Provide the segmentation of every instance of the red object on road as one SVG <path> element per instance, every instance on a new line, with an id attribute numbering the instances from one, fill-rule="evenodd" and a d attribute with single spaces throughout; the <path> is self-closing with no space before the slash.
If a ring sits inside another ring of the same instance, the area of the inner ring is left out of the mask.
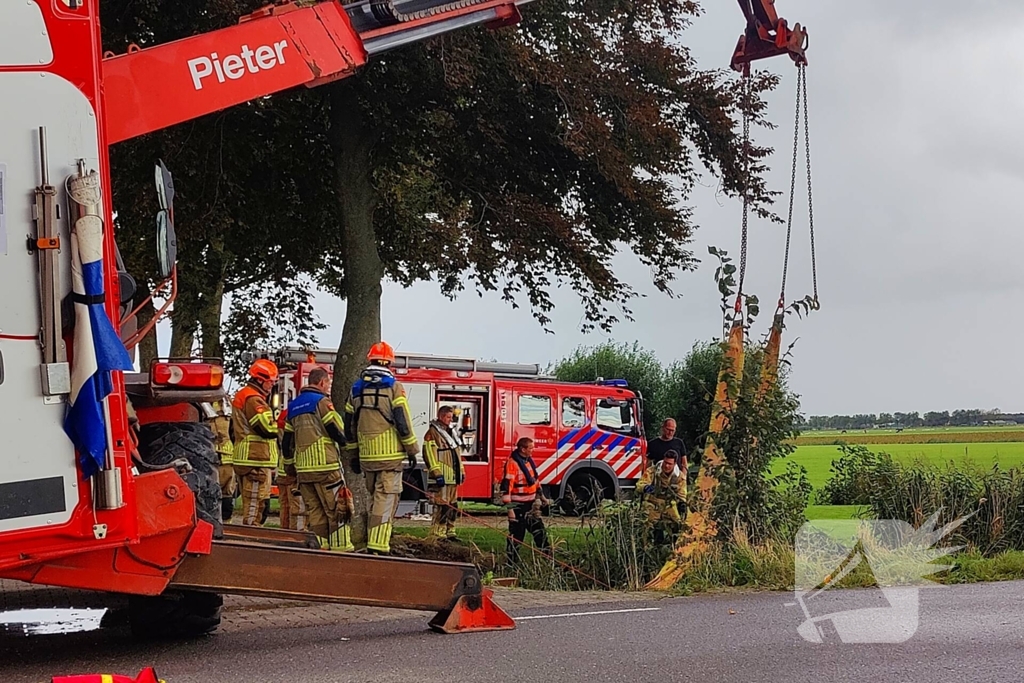
<path id="1" fill-rule="evenodd" d="M 95 674 L 83 675 L 61 676 L 52 678 L 52 683 L 165 683 L 157 677 L 154 668 L 150 667 L 141 671 L 138 676 L 134 678 L 127 676 L 112 674 Z"/>

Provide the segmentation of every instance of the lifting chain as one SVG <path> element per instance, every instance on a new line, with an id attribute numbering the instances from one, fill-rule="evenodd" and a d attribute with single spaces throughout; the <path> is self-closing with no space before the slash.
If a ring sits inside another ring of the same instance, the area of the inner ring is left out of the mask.
<path id="1" fill-rule="evenodd" d="M 816 262 L 813 204 L 812 178 L 806 74 L 806 66 L 799 64 L 796 99 L 790 197 L 788 215 L 786 242 L 779 308 L 785 307 L 785 300 L 792 232 L 796 187 L 797 169 L 799 157 L 800 127 L 803 122 L 806 158 L 807 188 L 813 293 L 812 306 L 815 310 L 819 307 Z"/>
<path id="2" fill-rule="evenodd" d="M 747 259 L 749 212 L 750 198 L 749 189 L 750 181 L 749 177 L 751 161 L 750 138 L 750 127 L 751 123 L 750 106 L 751 80 L 749 64 L 743 75 L 742 101 L 741 105 L 743 118 L 743 141 L 742 152 L 744 156 L 743 163 L 743 170 L 744 178 L 740 259 L 737 296 L 735 307 L 735 313 L 738 317 L 742 311 L 743 292 Z"/>

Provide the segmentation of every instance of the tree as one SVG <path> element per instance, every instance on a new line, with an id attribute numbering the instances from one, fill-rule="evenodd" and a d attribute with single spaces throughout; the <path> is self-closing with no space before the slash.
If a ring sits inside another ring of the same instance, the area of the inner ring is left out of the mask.
<path id="1" fill-rule="evenodd" d="M 384 276 L 406 285 L 433 277 L 450 297 L 468 288 L 498 292 L 514 307 L 524 298 L 542 326 L 550 323 L 552 287 L 570 286 L 584 302 L 584 327 L 612 328 L 636 292 L 612 272 L 612 257 L 625 247 L 651 268 L 655 285 L 667 293 L 674 278 L 697 263 L 687 247 L 695 228 L 686 199 L 706 172 L 718 178 L 723 192 L 734 196 L 744 187 L 756 212 L 768 217 L 772 196 L 761 179 L 770 150 L 751 143 L 745 150 L 737 128 L 741 109 L 750 113 L 754 125 L 767 126 L 762 95 L 779 81 L 773 74 L 756 74 L 747 90 L 724 69 L 699 70 L 679 38 L 699 11 L 697 2 L 548 0 L 531 6 L 518 30 L 466 31 L 387 55 L 356 77 L 314 90 L 266 99 L 149 137 L 115 159 L 115 166 L 129 168 L 134 160 L 174 151 L 182 180 L 182 212 L 196 217 L 195 233 L 182 235 L 182 290 L 174 316 L 177 347 L 202 332 L 199 317 L 219 304 L 215 278 L 224 273 L 225 293 L 264 282 L 278 287 L 308 272 L 318 285 L 345 298 L 348 306 L 335 372 L 335 401 L 342 402 L 370 344 L 380 339 L 380 292 Z M 184 0 L 170 5 L 107 0 L 117 25 L 107 35 L 144 45 L 232 23 L 252 7 L 250 0 Z M 225 267 L 207 245 L 223 237 Z M 120 199 L 134 194 L 114 185 Z"/>
<path id="2" fill-rule="evenodd" d="M 310 181 L 310 169 L 329 167 L 330 151 L 322 141 L 323 122 L 317 119 L 317 99 L 300 90 L 249 103 L 113 146 L 111 156 L 117 238 L 128 270 L 140 280 L 140 298 L 155 284 L 153 216 L 157 209 L 153 184 L 153 163 L 162 158 L 175 178 L 175 211 L 179 258 L 179 290 L 172 314 L 171 355 L 189 355 L 196 344 L 206 356 L 223 356 L 221 326 L 226 296 L 235 304 L 232 323 L 245 319 L 257 300 L 269 302 L 262 325 L 252 319 L 234 332 L 236 339 L 245 328 L 247 346 L 228 345 L 230 367 L 237 370 L 238 353 L 278 338 L 311 338 L 318 327 L 315 316 L 277 315 L 275 301 L 295 303 L 300 311 L 309 309 L 311 290 L 301 277 L 323 267 L 324 254 L 335 248 L 337 205 L 329 184 Z M 145 48 L 237 23 L 238 17 L 265 5 L 263 0 L 188 0 L 181 2 L 103 0 L 103 39 L 105 48 L 121 52 L 133 43 Z"/>
<path id="3" fill-rule="evenodd" d="M 555 365 L 553 373 L 559 380 L 571 382 L 588 382 L 600 379 L 626 379 L 631 390 L 639 393 L 644 399 L 643 419 L 646 433 L 651 436 L 658 432 L 660 421 L 664 417 L 660 412 L 659 398 L 663 393 L 664 370 L 653 353 L 645 350 L 635 341 L 633 345 L 609 343 L 594 347 L 581 347 Z"/>

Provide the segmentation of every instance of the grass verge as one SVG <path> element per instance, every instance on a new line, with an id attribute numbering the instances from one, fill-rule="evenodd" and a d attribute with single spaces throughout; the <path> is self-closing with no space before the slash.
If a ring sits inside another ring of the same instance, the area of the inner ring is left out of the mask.
<path id="1" fill-rule="evenodd" d="M 692 568 L 672 590 L 674 595 L 689 595 L 734 590 L 791 591 L 794 586 L 794 547 L 778 543 L 755 546 L 741 541 L 732 544 L 715 546 L 696 560 Z M 942 585 L 1017 580 L 1024 580 L 1024 551 L 1006 551 L 987 558 L 978 553 L 962 553 L 945 561 L 955 565 L 953 570 L 929 577 Z M 465 527 L 458 530 L 460 540 L 476 545 L 482 555 L 504 559 L 505 537 L 500 531 L 487 528 Z M 876 585 L 874 576 L 865 564 L 840 581 L 839 588 L 871 587 Z M 578 543 L 577 530 L 573 528 L 549 528 L 554 547 L 563 549 Z M 525 562 L 525 576 L 520 577 L 522 585 L 534 585 L 545 578 L 537 575 L 544 562 Z M 396 534 L 424 538 L 428 530 L 423 527 L 399 527 L 395 527 Z M 570 591 L 577 588 L 576 581 L 561 580 L 549 587 Z M 498 570 L 498 575 L 510 575 L 507 571 Z M 855 511 L 858 506 L 843 506 Z M 484 571 L 491 571 L 492 567 L 483 567 Z M 523 550 L 524 557 L 530 551 Z"/>

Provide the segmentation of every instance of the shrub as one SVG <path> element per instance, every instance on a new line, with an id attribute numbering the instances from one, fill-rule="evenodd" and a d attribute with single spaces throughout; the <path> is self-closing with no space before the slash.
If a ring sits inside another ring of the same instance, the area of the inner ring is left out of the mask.
<path id="1" fill-rule="evenodd" d="M 899 519 L 917 527 L 941 508 L 940 525 L 964 517 L 968 520 L 947 537 L 949 543 L 966 546 L 971 551 L 990 556 L 1009 549 L 1024 550 L 1024 471 L 1016 468 L 1004 470 L 997 465 L 985 471 L 971 464 L 950 462 L 941 467 L 918 461 L 907 464 L 898 463 L 885 453 L 873 453 L 861 446 L 845 446 L 842 457 L 833 464 L 833 476 L 822 490 L 823 497 L 833 504 L 854 504 L 870 506 L 870 515 L 877 519 Z"/>
<path id="2" fill-rule="evenodd" d="M 872 493 L 880 486 L 884 486 L 895 481 L 896 465 L 888 453 L 875 453 L 863 446 L 840 443 L 840 457 L 831 464 L 832 476 L 817 494 L 816 503 L 826 505 L 870 505 Z"/>

